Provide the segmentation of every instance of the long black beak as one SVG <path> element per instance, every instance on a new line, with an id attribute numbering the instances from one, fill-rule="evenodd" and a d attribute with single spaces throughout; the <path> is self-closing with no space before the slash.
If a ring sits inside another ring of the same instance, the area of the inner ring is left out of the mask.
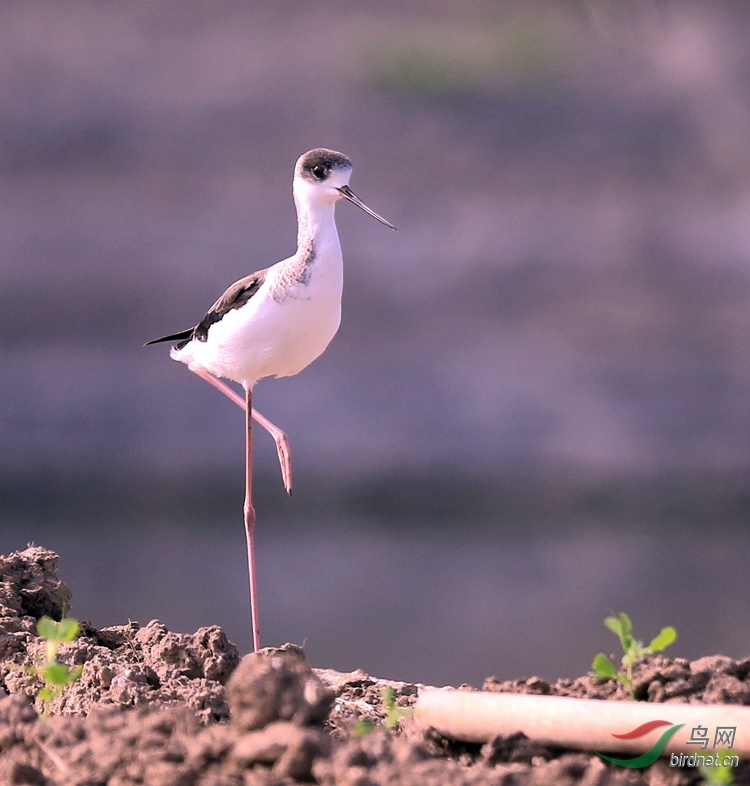
<path id="1" fill-rule="evenodd" d="M 348 185 L 342 186 L 337 188 L 337 189 L 341 195 L 359 207 L 371 216 L 386 226 L 392 229 L 396 229 L 393 225 L 372 210 L 354 194 Z"/>

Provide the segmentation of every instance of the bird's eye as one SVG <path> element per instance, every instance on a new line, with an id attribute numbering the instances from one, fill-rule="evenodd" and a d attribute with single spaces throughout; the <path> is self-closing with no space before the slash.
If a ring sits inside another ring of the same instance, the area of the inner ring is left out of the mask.
<path id="1" fill-rule="evenodd" d="M 324 167 L 320 165 L 316 165 L 312 170 L 312 173 L 316 179 L 320 180 L 324 179 L 326 175 L 326 171 Z"/>

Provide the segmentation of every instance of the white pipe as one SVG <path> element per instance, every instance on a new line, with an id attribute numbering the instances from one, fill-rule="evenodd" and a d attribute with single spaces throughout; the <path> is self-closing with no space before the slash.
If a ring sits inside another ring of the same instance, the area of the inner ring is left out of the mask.
<path id="1" fill-rule="evenodd" d="M 670 726 L 663 725 L 636 739 L 622 739 L 612 735 L 627 733 L 650 721 L 663 720 L 673 725 L 684 724 L 671 738 L 663 753 L 712 754 L 727 749 L 726 745 L 714 748 L 717 727 L 735 730 L 732 749 L 740 755 L 750 756 L 750 708 L 733 705 L 674 704 L 595 700 L 548 696 L 490 693 L 427 688 L 420 691 L 415 708 L 415 717 L 420 726 L 433 728 L 446 737 L 467 742 L 484 743 L 496 735 L 520 732 L 539 743 L 568 748 L 635 754 L 647 752 Z M 698 726 L 706 729 L 707 747 L 688 743 Z"/>

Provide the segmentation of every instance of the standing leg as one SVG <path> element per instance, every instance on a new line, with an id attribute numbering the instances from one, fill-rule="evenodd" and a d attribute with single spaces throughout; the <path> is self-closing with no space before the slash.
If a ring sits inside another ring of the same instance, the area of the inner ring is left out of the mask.
<path id="1" fill-rule="evenodd" d="M 247 548 L 251 610 L 253 637 L 253 650 L 257 652 L 260 647 L 255 567 L 254 544 L 254 530 L 256 517 L 252 502 L 252 389 L 248 389 L 246 393 L 246 488 L 244 508 L 244 514 Z"/>
<path id="2" fill-rule="evenodd" d="M 286 434 L 257 411 L 253 410 L 252 414 L 254 419 L 271 434 L 275 442 L 282 474 L 282 479 L 287 493 L 291 495 L 292 485 L 292 475 L 290 449 Z M 241 408 L 245 409 L 245 401 L 227 384 L 203 369 L 189 367 L 191 371 L 222 392 Z"/>

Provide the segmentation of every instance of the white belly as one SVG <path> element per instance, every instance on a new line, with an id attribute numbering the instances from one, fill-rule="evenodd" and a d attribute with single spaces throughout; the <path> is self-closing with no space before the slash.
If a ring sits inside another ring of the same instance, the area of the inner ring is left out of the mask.
<path id="1" fill-rule="evenodd" d="M 173 350 L 172 357 L 188 365 L 202 368 L 214 375 L 230 379 L 250 388 L 259 380 L 267 376 L 283 377 L 297 374 L 319 356 L 326 348 L 338 330 L 341 314 L 341 287 L 313 276 L 308 284 L 297 284 L 277 300 L 271 295 L 272 289 L 268 282 L 242 307 L 227 312 L 220 321 L 209 327 L 207 341 L 193 340 L 181 350 Z"/>

